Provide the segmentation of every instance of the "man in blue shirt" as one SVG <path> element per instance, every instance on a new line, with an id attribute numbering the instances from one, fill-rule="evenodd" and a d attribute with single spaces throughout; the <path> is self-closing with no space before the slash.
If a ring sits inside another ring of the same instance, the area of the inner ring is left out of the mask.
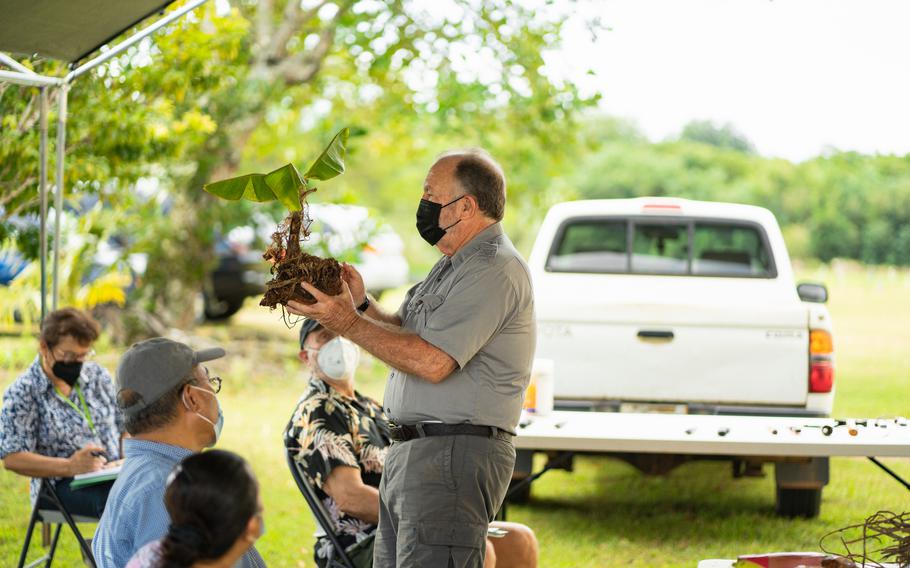
<path id="1" fill-rule="evenodd" d="M 166 483 L 175 465 L 188 456 L 216 443 L 223 424 L 223 416 L 216 396 L 222 380 L 200 364 L 226 355 L 221 347 L 195 351 L 186 345 L 163 338 L 156 338 L 134 344 L 122 357 L 117 372 L 118 404 L 125 416 L 126 429 L 133 437 L 124 441 L 125 461 L 122 471 L 113 486 L 93 541 L 93 551 L 98 568 L 122 568 L 136 551 L 149 542 L 162 538 L 167 532 L 170 522 L 163 500 Z M 256 568 L 266 566 L 255 548 L 251 548 L 238 565 L 244 568 Z M 228 499 L 230 488 L 226 488 L 225 494 Z"/>

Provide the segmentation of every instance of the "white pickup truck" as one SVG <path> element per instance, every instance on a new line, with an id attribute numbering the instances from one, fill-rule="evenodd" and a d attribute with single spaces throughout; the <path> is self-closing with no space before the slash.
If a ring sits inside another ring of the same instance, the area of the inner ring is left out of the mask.
<path id="1" fill-rule="evenodd" d="M 663 198 L 570 201 L 552 207 L 543 222 L 529 260 L 534 285 L 538 326 L 537 357 L 554 360 L 555 408 L 565 410 L 814 417 L 831 415 L 834 394 L 834 373 L 831 318 L 824 304 L 828 291 L 818 283 L 796 285 L 787 249 L 776 219 L 769 210 L 753 206 Z M 817 516 L 822 488 L 828 481 L 828 458 L 777 462 L 777 509 L 783 515 Z M 641 453 L 619 455 L 646 473 L 664 473 L 695 456 L 655 455 L 643 447 Z M 736 475 L 760 475 L 764 460 L 730 455 Z M 516 473 L 531 469 L 528 454 L 519 458 Z"/>

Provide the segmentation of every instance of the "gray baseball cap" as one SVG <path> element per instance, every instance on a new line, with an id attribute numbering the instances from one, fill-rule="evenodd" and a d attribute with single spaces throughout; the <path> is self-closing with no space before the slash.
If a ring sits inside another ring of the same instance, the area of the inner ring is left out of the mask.
<path id="1" fill-rule="evenodd" d="M 309 334 L 321 326 L 318 320 L 307 318 L 301 326 L 299 334 L 299 340 L 300 348 L 303 349 L 306 338 Z"/>
<path id="2" fill-rule="evenodd" d="M 140 395 L 140 399 L 129 407 L 120 409 L 126 414 L 133 415 L 151 405 L 172 389 L 179 385 L 190 373 L 194 365 L 226 356 L 224 349 L 217 347 L 196 351 L 183 343 L 160 337 L 136 343 L 122 356 L 118 365 L 116 382 L 118 393 L 124 390 L 134 391 Z"/>

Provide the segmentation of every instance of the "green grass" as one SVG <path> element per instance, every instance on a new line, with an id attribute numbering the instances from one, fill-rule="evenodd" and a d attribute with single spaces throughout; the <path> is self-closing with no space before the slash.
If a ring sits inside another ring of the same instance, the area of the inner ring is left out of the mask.
<path id="1" fill-rule="evenodd" d="M 829 531 L 852 524 L 881 509 L 910 510 L 910 493 L 865 459 L 832 459 L 832 483 L 825 489 L 821 517 L 811 520 L 787 520 L 774 517 L 773 467 L 767 466 L 765 478 L 733 479 L 727 462 L 701 462 L 684 465 L 665 477 L 644 477 L 624 463 L 605 458 L 580 458 L 573 472 L 551 471 L 537 482 L 529 505 L 509 507 L 510 519 L 528 524 L 537 532 L 541 545 L 541 566 L 694 566 L 698 559 L 774 550 L 817 550 L 819 538 Z M 262 485 L 268 531 L 257 545 L 272 567 L 311 567 L 313 522 L 285 466 L 280 437 L 306 378 L 296 360 L 296 330 L 287 330 L 275 315 L 261 310 L 252 302 L 228 325 L 208 325 L 196 330 L 192 342 L 214 341 L 228 348 L 229 357 L 211 367 L 226 380 L 221 400 L 226 419 L 222 447 L 236 451 L 251 461 Z M 835 413 L 840 416 L 910 415 L 910 360 L 904 355 L 909 334 L 904 330 L 910 310 L 910 272 L 836 265 L 800 269 L 803 278 L 826 282 L 830 288 L 837 357 L 837 396 Z M 4 470 L 0 475 L 0 565 L 10 565 L 19 552 L 28 514 L 27 481 Z M 5 387 L 35 356 L 33 338 L 0 337 L 0 386 Z M 380 364 L 368 359 L 360 371 L 359 390 L 381 398 L 386 370 Z M 78 564 L 78 556 L 71 536 L 63 536 L 60 567 Z M 120 350 L 105 345 L 98 359 L 113 370 Z M 886 462 L 905 478 L 910 478 L 910 460 L 890 459 Z"/>

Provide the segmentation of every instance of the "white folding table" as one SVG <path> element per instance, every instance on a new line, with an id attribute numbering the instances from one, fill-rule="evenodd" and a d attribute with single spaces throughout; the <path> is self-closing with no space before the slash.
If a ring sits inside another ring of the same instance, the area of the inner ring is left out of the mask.
<path id="1" fill-rule="evenodd" d="M 644 414 L 608 412 L 555 411 L 544 416 L 523 415 L 514 441 L 516 449 L 553 453 L 543 469 L 528 476 L 510 489 L 509 495 L 517 493 L 549 470 L 563 466 L 577 453 L 638 453 L 795 458 L 843 456 L 866 457 L 910 490 L 910 484 L 876 458 L 883 457 L 910 457 L 910 424 L 906 418 L 839 420 L 824 418 L 675 414 Z"/>

